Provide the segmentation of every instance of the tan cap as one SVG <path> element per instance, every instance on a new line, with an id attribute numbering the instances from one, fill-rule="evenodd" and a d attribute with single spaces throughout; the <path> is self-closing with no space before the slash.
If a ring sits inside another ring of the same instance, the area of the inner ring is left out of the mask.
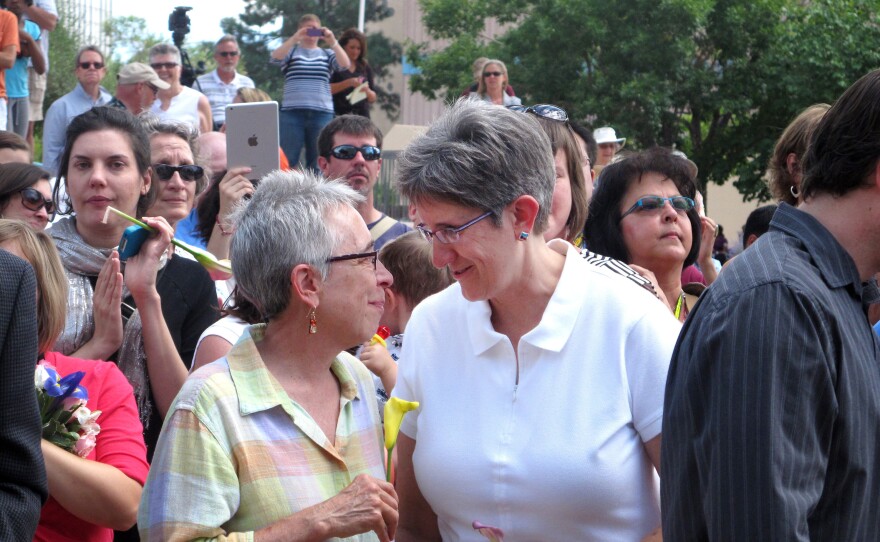
<path id="1" fill-rule="evenodd" d="M 169 84 L 159 78 L 156 72 L 148 65 L 136 62 L 125 65 L 121 68 L 117 76 L 117 80 L 118 84 L 134 84 L 143 82 L 147 82 L 160 89 L 164 90 L 170 88 Z"/>

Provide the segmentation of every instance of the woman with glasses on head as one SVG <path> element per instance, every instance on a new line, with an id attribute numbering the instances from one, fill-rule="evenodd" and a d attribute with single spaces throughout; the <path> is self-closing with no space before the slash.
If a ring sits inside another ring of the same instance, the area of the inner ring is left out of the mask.
<path id="1" fill-rule="evenodd" d="M 666 303 L 677 319 L 683 321 L 697 299 L 683 292 L 681 277 L 683 268 L 695 262 L 699 254 L 703 224 L 695 206 L 696 189 L 694 168 L 686 159 L 675 155 L 669 149 L 655 148 L 635 154 L 604 167 L 602 179 L 591 200 L 585 232 L 586 242 L 592 251 L 647 269 L 655 275 Z"/>
<path id="2" fill-rule="evenodd" d="M 41 230 L 45 229 L 50 219 L 54 217 L 55 205 L 49 180 L 51 175 L 46 171 L 36 166 L 25 163 L 0 164 L 0 218 L 15 219 L 25 221 L 32 229 Z"/>
<path id="3" fill-rule="evenodd" d="M 447 266 L 458 283 L 420 303 L 407 324 L 402 359 L 418 362 L 400 364 L 394 396 L 422 405 L 404 419 L 397 446 L 401 525 L 396 540 L 479 540 L 471 525 L 476 522 L 500 528 L 510 540 L 640 540 L 659 527 L 659 492 L 652 473 L 659 467 L 660 427 L 666 371 L 680 326 L 662 305 L 618 275 L 587 263 L 575 247 L 559 238 L 545 242 L 556 176 L 550 142 L 533 117 L 473 100 L 460 100 L 405 149 L 397 164 L 398 188 L 418 209 L 423 234 L 432 241 L 434 266 Z"/>
<path id="4" fill-rule="evenodd" d="M 506 66 L 501 60 L 491 59 L 484 64 L 476 95 L 484 101 L 498 105 L 508 106 L 521 104 L 520 98 L 507 94 L 505 91 L 508 86 L 508 78 Z"/>
<path id="5" fill-rule="evenodd" d="M 87 359 L 115 360 L 134 388 L 149 456 L 158 438 L 164 415 L 186 377 L 198 337 L 217 317 L 217 300 L 213 282 L 203 267 L 188 259 L 168 254 L 173 230 L 165 218 L 143 216 L 154 204 L 159 182 L 150 162 L 150 142 L 142 123 L 128 112 L 101 106 L 76 117 L 69 126 L 57 192 L 63 184 L 67 195 L 59 213 L 73 215 L 56 222 L 50 230 L 62 257 L 69 285 L 67 323 L 55 348 L 64 354 Z M 123 231 L 132 224 L 107 210 L 111 206 L 129 215 L 138 217 L 158 231 L 142 245 L 138 253 L 122 264 L 117 250 Z"/>

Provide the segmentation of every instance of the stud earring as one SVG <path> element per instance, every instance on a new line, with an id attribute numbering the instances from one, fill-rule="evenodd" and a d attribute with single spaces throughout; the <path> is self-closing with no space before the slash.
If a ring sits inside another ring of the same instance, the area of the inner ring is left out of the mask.
<path id="1" fill-rule="evenodd" d="M 524 241 L 528 239 L 529 235 L 529 233 L 525 231 L 522 231 L 519 236 L 519 240 L 522 241 Z"/>
<path id="2" fill-rule="evenodd" d="M 308 330 L 309 334 L 316 334 L 317 332 L 316 310 L 313 306 L 310 311 L 308 316 L 309 318 L 309 326 Z"/>

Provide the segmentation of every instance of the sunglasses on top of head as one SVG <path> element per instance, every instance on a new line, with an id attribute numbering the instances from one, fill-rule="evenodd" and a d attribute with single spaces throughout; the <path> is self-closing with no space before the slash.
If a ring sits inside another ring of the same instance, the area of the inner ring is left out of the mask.
<path id="1" fill-rule="evenodd" d="M 52 215 L 55 211 L 55 205 L 52 199 L 45 199 L 39 191 L 33 188 L 26 188 L 20 191 L 21 201 L 22 204 L 25 208 L 35 212 L 45 207 L 47 214 Z"/>
<path id="2" fill-rule="evenodd" d="M 369 161 L 377 160 L 381 158 L 381 149 L 375 146 L 369 145 L 365 145 L 361 147 L 357 147 L 353 145 L 340 145 L 332 148 L 330 155 L 338 159 L 345 160 L 350 160 L 354 159 L 358 152 L 361 152 L 364 160 Z"/>
<path id="3" fill-rule="evenodd" d="M 514 105 L 506 106 L 509 110 L 526 113 L 530 113 L 546 119 L 562 122 L 567 122 L 569 118 L 565 110 L 557 106 L 549 104 L 539 104 L 532 106 Z"/>
<path id="4" fill-rule="evenodd" d="M 195 165 L 185 165 L 175 166 L 167 164 L 154 164 L 153 168 L 158 178 L 163 181 L 170 180 L 174 173 L 178 172 L 184 181 L 194 181 L 200 178 L 204 175 L 204 170 L 201 166 Z"/>

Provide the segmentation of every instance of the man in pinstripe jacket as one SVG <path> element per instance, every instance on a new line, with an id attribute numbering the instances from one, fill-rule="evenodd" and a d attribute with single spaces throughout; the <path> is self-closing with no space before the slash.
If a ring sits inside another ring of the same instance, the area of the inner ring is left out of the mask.
<path id="1" fill-rule="evenodd" d="M 815 130 L 804 164 L 803 203 L 797 208 L 781 203 L 766 234 L 729 265 L 701 298 L 684 327 L 669 369 L 664 410 L 661 473 L 661 489 L 664 539 L 672 540 L 879 540 L 880 525 L 880 348 L 866 316 L 866 305 L 880 300 L 877 284 L 867 281 L 880 270 L 880 70 L 865 75 L 840 97 Z"/>
<path id="2" fill-rule="evenodd" d="M 31 540 L 38 524 L 42 504 L 47 498 L 47 481 L 40 444 L 40 422 L 34 385 L 34 371 L 37 359 L 38 344 L 36 306 L 36 284 L 33 272 L 28 263 L 0 249 L 0 540 Z"/>

